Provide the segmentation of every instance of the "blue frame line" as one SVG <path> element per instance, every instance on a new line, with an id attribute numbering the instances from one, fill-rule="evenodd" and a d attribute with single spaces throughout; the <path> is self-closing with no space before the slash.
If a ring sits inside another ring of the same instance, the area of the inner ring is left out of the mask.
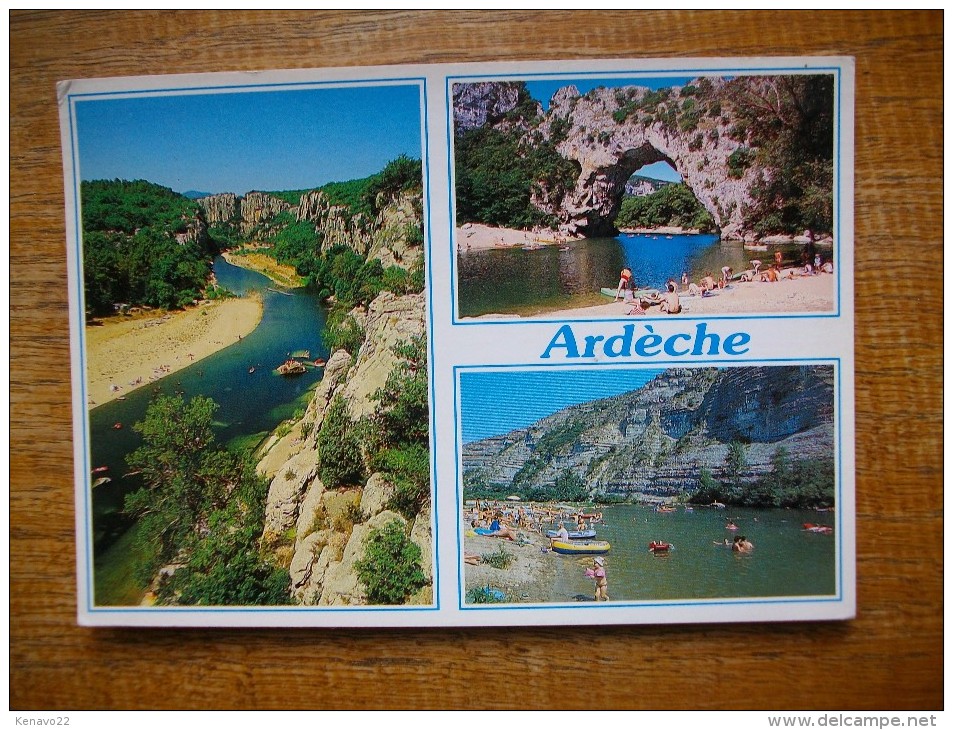
<path id="1" fill-rule="evenodd" d="M 74 114 L 76 102 L 135 95 L 144 97 L 186 92 L 241 90 L 252 93 L 290 87 L 335 87 L 416 85 L 420 93 L 423 181 L 426 192 L 426 244 L 425 263 L 430 291 L 428 302 L 431 335 L 433 331 L 433 313 L 432 256 L 433 238 L 431 220 L 431 187 L 429 183 L 429 139 L 426 77 L 395 78 L 297 82 L 218 86 L 174 87 L 154 89 L 75 93 L 67 94 L 71 150 L 74 206 L 74 230 L 76 262 L 75 272 L 79 305 L 78 326 L 82 375 L 80 393 L 84 409 L 87 401 L 86 381 L 87 365 L 83 314 L 85 310 L 80 182 L 80 171 Z M 435 408 L 431 407 L 431 524 L 433 531 L 433 604 L 426 606 L 345 606 L 315 607 L 311 606 L 269 607 L 166 607 L 160 608 L 127 606 L 119 607 L 94 605 L 94 552 L 91 539 L 91 489 L 87 478 L 83 496 L 84 540 L 86 556 L 86 612 L 91 615 L 127 614 L 169 616 L 194 613 L 302 615 L 352 613 L 414 613 L 439 611 L 439 560 L 437 519 L 436 461 L 434 444 L 435 424 Z M 82 459 L 84 476 L 90 473 L 90 441 L 88 411 L 84 410 L 82 429 Z M 435 350 L 432 336 L 428 336 L 431 406 L 435 403 L 433 370 Z"/>
<path id="2" fill-rule="evenodd" d="M 680 321 L 750 319 L 817 319 L 838 318 L 842 315 L 841 298 L 841 251 L 843 247 L 841 232 L 841 156 L 843 103 L 842 94 L 842 68 L 838 66 L 796 67 L 782 67 L 744 68 L 703 68 L 663 69 L 642 71 L 560 72 L 461 75 L 446 77 L 446 104 L 448 111 L 447 141 L 448 145 L 448 167 L 450 231 L 450 263 L 453 303 L 451 311 L 451 325 L 456 326 L 489 326 L 562 323 L 566 320 L 530 318 L 515 320 L 466 320 L 459 317 L 455 199 L 452 87 L 454 82 L 479 80 L 486 81 L 506 79 L 530 80 L 552 78 L 562 78 L 567 80 L 587 78 L 634 78 L 645 77 L 725 74 L 755 76 L 770 73 L 785 73 L 793 75 L 809 75 L 832 73 L 835 81 L 836 137 L 834 187 L 834 247 L 836 282 L 836 311 L 819 313 L 724 315 L 680 317 Z M 624 318 L 606 317 L 595 319 L 574 319 L 573 322 L 585 323 L 596 322 L 629 321 Z M 647 316 L 640 321 L 653 321 L 663 318 Z"/>
<path id="3" fill-rule="evenodd" d="M 360 79 L 336 81 L 324 81 L 278 82 L 266 84 L 244 84 L 167 87 L 152 89 L 137 89 L 94 92 L 79 92 L 67 94 L 69 99 L 88 100 L 97 97 L 148 96 L 192 92 L 204 92 L 234 91 L 251 92 L 288 88 L 321 87 L 331 87 L 344 88 L 363 85 L 370 86 L 406 85 L 422 82 L 425 87 L 426 78 L 409 76 L 378 79 Z"/>
<path id="4" fill-rule="evenodd" d="M 837 546 L 835 558 L 836 590 L 834 596 L 740 597 L 736 599 L 691 599 L 658 602 L 640 601 L 616 601 L 600 604 L 557 603 L 549 604 L 466 604 L 465 599 L 465 574 L 463 534 L 461 520 L 463 500 L 460 417 L 460 375 L 465 371 L 544 370 L 555 368 L 586 370 L 602 367 L 620 369 L 645 369 L 649 366 L 617 363 L 594 363 L 586 366 L 570 363 L 528 365 L 458 365 L 453 367 L 454 397 L 454 451 L 457 504 L 456 522 L 457 556 L 459 575 L 457 588 L 458 608 L 461 612 L 472 611 L 528 610 L 583 610 L 617 608 L 700 607 L 719 605 L 763 605 L 804 603 L 817 604 L 839 604 L 845 602 L 844 585 L 843 489 L 842 426 L 842 359 L 838 357 L 823 358 L 761 358 L 743 361 L 719 359 L 701 362 L 660 361 L 651 365 L 673 365 L 687 369 L 717 366 L 757 366 L 762 363 L 815 364 L 833 364 L 836 376 L 836 435 L 834 453 L 837 466 L 837 525 L 836 534 Z"/>

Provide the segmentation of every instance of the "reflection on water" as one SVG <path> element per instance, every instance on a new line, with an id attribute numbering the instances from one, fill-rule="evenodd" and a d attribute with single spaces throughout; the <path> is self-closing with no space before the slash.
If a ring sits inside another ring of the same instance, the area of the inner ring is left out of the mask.
<path id="1" fill-rule="evenodd" d="M 564 246 L 547 246 L 534 250 L 525 250 L 519 247 L 473 251 L 461 251 L 458 257 L 458 313 L 462 318 L 494 313 L 529 315 L 549 311 L 594 305 L 607 302 L 599 293 L 602 287 L 617 287 L 621 268 L 628 266 L 633 272 L 637 287 L 662 288 L 669 278 L 679 281 L 684 272 L 693 282 L 710 272 L 717 278 L 723 266 L 731 266 L 736 272 L 749 268 L 751 260 L 760 259 L 767 266 L 778 247 L 771 246 L 771 251 L 747 251 L 739 241 L 721 241 L 716 235 L 621 234 L 614 238 L 594 238 L 574 241 Z M 797 255 L 797 246 L 781 247 L 785 261 L 793 262 Z"/>

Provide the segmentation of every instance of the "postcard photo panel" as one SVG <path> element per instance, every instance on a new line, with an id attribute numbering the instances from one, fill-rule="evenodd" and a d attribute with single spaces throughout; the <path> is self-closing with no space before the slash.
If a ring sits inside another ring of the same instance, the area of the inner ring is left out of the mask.
<path id="1" fill-rule="evenodd" d="M 424 81 L 284 83 L 196 84 L 171 76 L 168 87 L 69 95 L 77 269 L 82 299 L 78 328 L 84 346 L 81 383 L 84 408 L 83 489 L 79 490 L 82 593 L 89 613 L 208 610 L 297 612 L 435 607 L 427 330 L 425 315 Z"/>
<path id="2" fill-rule="evenodd" d="M 461 368 L 458 374 L 460 548 L 462 565 L 461 606 L 469 610 L 496 609 L 514 604 L 541 609 L 682 606 L 838 601 L 842 597 L 839 570 L 842 478 L 838 446 L 839 369 L 835 362 L 717 366 L 496 369 Z"/>
<path id="3" fill-rule="evenodd" d="M 740 71 L 510 76 L 498 80 L 457 78 L 450 82 L 455 259 L 458 322 L 502 315 L 527 319 L 610 318 L 634 314 L 689 316 L 832 314 L 838 312 L 839 218 L 837 207 L 841 151 L 838 133 L 842 102 L 838 71 Z"/>

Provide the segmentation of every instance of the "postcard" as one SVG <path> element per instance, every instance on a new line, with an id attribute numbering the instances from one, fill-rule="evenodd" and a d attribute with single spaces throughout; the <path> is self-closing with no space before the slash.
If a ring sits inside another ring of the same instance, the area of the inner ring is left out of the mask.
<path id="1" fill-rule="evenodd" d="M 402 66 L 76 80 L 58 86 L 66 195 L 75 457 L 78 621 L 90 626 L 429 626 L 717 622 L 845 619 L 854 616 L 853 60 L 812 58 L 622 60 Z"/>

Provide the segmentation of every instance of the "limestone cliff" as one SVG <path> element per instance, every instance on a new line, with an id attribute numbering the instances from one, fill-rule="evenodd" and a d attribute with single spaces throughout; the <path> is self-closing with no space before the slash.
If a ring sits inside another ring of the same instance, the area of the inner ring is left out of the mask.
<path id="1" fill-rule="evenodd" d="M 782 445 L 796 459 L 831 456 L 834 443 L 834 371 L 830 366 L 779 366 L 731 368 L 678 368 L 665 371 L 641 389 L 623 395 L 566 408 L 527 428 L 464 445 L 463 456 L 465 480 L 479 479 L 482 483 L 520 486 L 525 489 L 550 485 L 567 469 L 579 476 L 591 492 L 640 492 L 673 495 L 695 488 L 702 468 L 718 474 L 724 466 L 730 442 L 743 442 L 748 466 L 745 478 L 754 478 L 769 471 L 775 450 Z"/>
<path id="2" fill-rule="evenodd" d="M 421 191 L 403 192 L 390 199 L 377 198 L 378 212 L 374 218 L 362 214 L 352 215 L 348 207 L 332 204 L 323 191 L 315 190 L 302 195 L 296 213 L 298 221 L 308 221 L 314 224 L 316 232 L 321 236 L 323 251 L 338 245 L 347 246 L 368 259 L 379 258 L 384 267 L 396 265 L 410 270 L 422 255 L 422 246 L 410 237 L 410 230 L 419 226 L 421 218 Z"/>
<path id="3" fill-rule="evenodd" d="M 200 198 L 196 202 L 202 207 L 207 222 L 211 224 L 232 223 L 239 217 L 239 198 L 233 193 L 223 193 Z"/>
<path id="4" fill-rule="evenodd" d="M 280 198 L 263 192 L 252 191 L 241 197 L 233 193 L 223 193 L 201 198 L 196 201 L 203 209 L 206 221 L 210 224 L 226 224 L 236 226 L 243 235 L 247 235 L 262 224 L 266 224 L 282 211 L 294 211 L 294 207 Z"/>
<path id="5" fill-rule="evenodd" d="M 394 346 L 425 335 L 424 298 L 422 294 L 398 296 L 386 291 L 373 300 L 366 311 L 356 310 L 350 314 L 366 332 L 358 352 L 334 351 L 326 364 L 325 372 L 302 418 L 283 439 L 272 438 L 257 469 L 271 480 L 267 504 L 263 542 L 271 546 L 286 541 L 290 554 L 291 590 L 295 601 L 309 605 L 349 605 L 366 603 L 367 597 L 357 577 L 355 565 L 362 557 L 364 540 L 370 531 L 392 521 L 400 522 L 413 542 L 420 547 L 427 585 L 408 600 L 415 603 L 431 603 L 431 523 L 429 507 L 421 511 L 412 522 L 388 507 L 394 488 L 381 473 L 372 473 L 365 484 L 341 489 L 326 488 L 319 476 L 318 436 L 332 400 L 341 395 L 351 419 L 357 422 L 374 411 L 373 396 L 400 360 Z"/>
<path id="6" fill-rule="evenodd" d="M 454 132 L 458 135 L 468 130 L 489 125 L 496 127 L 506 127 L 515 123 L 514 118 L 508 118 L 508 114 L 512 111 L 524 100 L 521 94 L 522 87 L 519 83 L 505 82 L 479 82 L 466 84 L 454 84 L 453 89 L 454 123 Z M 532 102 L 528 110 L 533 117 L 541 114 L 542 110 L 538 102 Z"/>

